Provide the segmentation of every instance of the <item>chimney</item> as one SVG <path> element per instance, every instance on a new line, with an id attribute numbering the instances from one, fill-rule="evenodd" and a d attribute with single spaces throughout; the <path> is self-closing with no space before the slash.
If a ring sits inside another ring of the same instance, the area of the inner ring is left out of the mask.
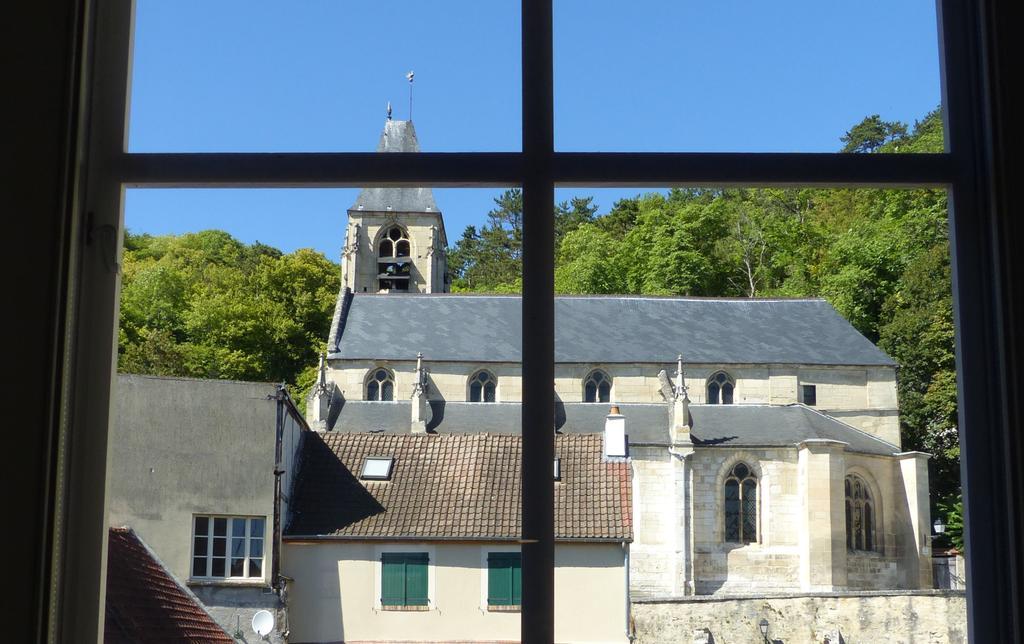
<path id="1" fill-rule="evenodd" d="M 625 428 L 625 417 L 621 415 L 618 405 L 612 405 L 609 413 L 606 417 L 604 433 L 604 457 L 623 457 L 627 456 L 627 450 Z"/>

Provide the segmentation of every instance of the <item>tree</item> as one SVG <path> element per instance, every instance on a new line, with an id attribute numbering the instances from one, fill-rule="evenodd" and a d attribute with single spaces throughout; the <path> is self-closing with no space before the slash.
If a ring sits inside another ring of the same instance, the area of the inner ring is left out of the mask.
<path id="1" fill-rule="evenodd" d="M 885 144 L 902 138 L 907 135 L 907 125 L 897 121 L 882 121 L 879 114 L 875 114 L 867 117 L 848 131 L 840 140 L 845 144 L 841 151 L 857 153 L 874 152 Z"/>

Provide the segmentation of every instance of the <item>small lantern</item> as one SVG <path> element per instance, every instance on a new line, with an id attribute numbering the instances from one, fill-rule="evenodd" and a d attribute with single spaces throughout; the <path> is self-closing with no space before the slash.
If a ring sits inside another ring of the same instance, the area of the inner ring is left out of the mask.
<path id="1" fill-rule="evenodd" d="M 766 619 L 762 618 L 758 625 L 763 638 L 765 642 L 769 641 L 767 637 L 768 627 L 769 625 Z"/>
<path id="2" fill-rule="evenodd" d="M 933 525 L 934 532 L 939 535 L 943 534 L 945 531 L 947 526 L 943 522 L 941 518 L 937 518 Z"/>

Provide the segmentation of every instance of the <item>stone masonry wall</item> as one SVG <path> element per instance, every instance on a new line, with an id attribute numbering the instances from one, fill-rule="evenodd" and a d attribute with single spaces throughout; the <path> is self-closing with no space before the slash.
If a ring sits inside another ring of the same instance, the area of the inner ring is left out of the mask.
<path id="1" fill-rule="evenodd" d="M 743 644 L 763 641 L 757 624 L 764 618 L 769 623 L 768 638 L 773 644 L 820 644 L 824 642 L 852 644 L 882 643 L 893 644 L 959 644 L 967 642 L 966 602 L 963 591 L 864 592 L 791 595 L 721 599 L 708 597 L 665 600 L 652 599 L 633 601 L 632 618 L 638 644 L 672 642 L 688 644 Z"/>

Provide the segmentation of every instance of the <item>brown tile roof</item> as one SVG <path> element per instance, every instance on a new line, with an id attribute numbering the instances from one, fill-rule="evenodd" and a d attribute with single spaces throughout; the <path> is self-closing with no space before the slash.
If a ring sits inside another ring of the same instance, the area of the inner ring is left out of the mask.
<path id="1" fill-rule="evenodd" d="M 309 433 L 304 443 L 302 461 L 292 506 L 293 516 L 285 537 L 327 536 L 352 538 L 513 539 L 521 537 L 520 484 L 521 437 L 513 435 L 398 435 L 359 433 Z M 555 484 L 555 538 L 562 540 L 632 540 L 630 464 L 619 458 L 615 463 L 603 459 L 602 434 L 574 434 L 555 436 L 555 454 L 561 458 L 561 481 Z M 367 456 L 394 456 L 391 481 L 360 481 L 358 477 Z"/>
<path id="2" fill-rule="evenodd" d="M 104 641 L 110 643 L 173 642 L 230 642 L 234 641 L 210 616 L 195 599 L 168 573 L 130 528 L 109 529 Z"/>

